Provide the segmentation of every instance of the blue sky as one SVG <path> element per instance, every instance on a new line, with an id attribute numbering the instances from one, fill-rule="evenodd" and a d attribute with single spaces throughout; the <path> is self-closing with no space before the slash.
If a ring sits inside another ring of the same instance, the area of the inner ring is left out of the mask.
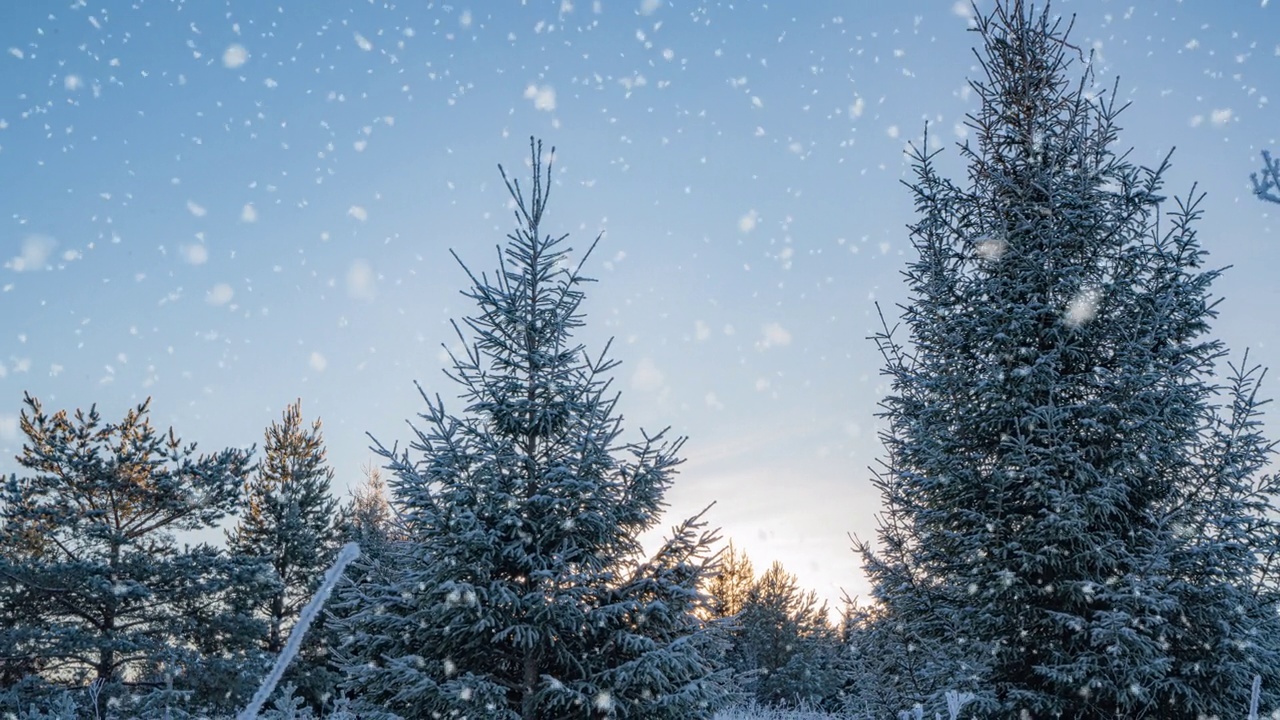
<path id="1" fill-rule="evenodd" d="M 594 349 L 613 336 L 622 408 L 630 433 L 667 426 L 689 438 L 668 525 L 716 500 L 709 517 L 763 566 L 776 558 L 827 599 L 867 589 L 846 535 L 872 535 L 879 501 L 866 468 L 880 455 L 875 414 L 881 392 L 874 303 L 900 303 L 912 210 L 902 149 L 930 122 L 932 142 L 954 146 L 975 103 L 964 83 L 977 73 L 966 5 L 950 2 L 699 2 L 636 0 L 426 3 L 284 2 L 84 2 L 5 2 L 0 18 L 0 472 L 15 471 L 21 394 L 29 390 L 53 409 L 97 405 L 109 419 L 151 395 L 154 421 L 209 449 L 260 442 L 262 431 L 296 397 L 308 417 L 322 417 L 339 493 L 359 482 L 371 434 L 387 444 L 410 437 L 404 422 L 423 408 L 412 382 L 450 398 L 441 345 L 456 343 L 449 322 L 470 312 L 452 247 L 474 271 L 491 270 L 512 219 L 496 165 L 523 173 L 531 134 L 558 148 L 547 231 L 568 233 L 578 249 L 605 232 L 592 261 L 584 341 Z M 1053 11 L 1076 16 L 1072 40 L 1093 55 L 1100 88 L 1120 77 L 1122 144 L 1140 164 L 1154 165 L 1175 145 L 1169 192 L 1207 191 L 1200 231 L 1212 265 L 1235 265 L 1216 290 L 1225 297 L 1215 334 L 1263 364 L 1279 364 L 1276 210 L 1250 196 L 1248 176 L 1264 147 L 1280 148 L 1280 9 L 1263 0 L 1063 0 Z M 948 149 L 942 165 L 959 178 L 958 153 Z"/>

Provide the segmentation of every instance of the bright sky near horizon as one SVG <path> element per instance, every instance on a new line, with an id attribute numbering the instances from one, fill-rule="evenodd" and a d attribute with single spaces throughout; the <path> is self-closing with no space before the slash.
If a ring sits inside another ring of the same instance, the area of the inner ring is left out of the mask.
<path id="1" fill-rule="evenodd" d="M 28 390 L 52 409 L 98 406 L 109 421 L 151 395 L 153 421 L 208 450 L 261 443 L 262 431 L 297 397 L 307 417 L 321 417 L 339 494 L 360 481 L 371 434 L 388 445 L 411 437 L 404 423 L 424 407 L 412 383 L 448 399 L 457 393 L 441 371 L 454 320 L 471 312 L 451 248 L 477 273 L 496 267 L 495 248 L 514 225 L 496 164 L 522 177 L 531 134 L 558 148 L 546 228 L 583 249 L 605 232 L 591 261 L 583 342 L 596 351 L 611 336 L 628 438 L 666 426 L 689 438 L 665 527 L 715 501 L 707 518 L 748 552 L 759 571 L 776 559 L 828 600 L 867 592 L 847 534 L 873 535 L 879 502 L 867 469 L 880 456 L 875 404 L 884 391 L 873 343 L 878 300 L 892 319 L 905 296 L 899 273 L 912 252 L 905 226 L 914 219 L 903 150 L 930 122 L 930 143 L 964 142 L 964 115 L 975 107 L 965 79 L 978 77 L 969 4 L 950 0 L 755 2 L 660 0 L 507 0 L 450 2 L 77 1 L 4 3 L 0 17 L 0 472 L 17 471 L 21 395 Z M 1093 57 L 1099 90 L 1118 85 L 1126 110 L 1119 149 L 1152 167 L 1176 144 L 1168 193 L 1207 192 L 1200 232 L 1211 265 L 1235 265 L 1215 290 L 1225 298 L 1214 333 L 1258 363 L 1280 365 L 1277 210 L 1251 196 L 1249 179 L 1263 148 L 1280 148 L 1280 9 L 1263 0 L 1061 0 L 1052 9 L 1076 20 L 1071 41 Z M 946 150 L 942 166 L 963 180 L 955 149 Z"/>

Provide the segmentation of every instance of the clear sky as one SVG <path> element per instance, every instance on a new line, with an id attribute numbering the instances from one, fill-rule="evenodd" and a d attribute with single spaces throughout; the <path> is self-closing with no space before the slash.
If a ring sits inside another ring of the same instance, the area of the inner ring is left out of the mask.
<path id="1" fill-rule="evenodd" d="M 15 471 L 21 394 L 29 390 L 53 409 L 98 405 L 109 420 L 151 395 L 154 421 L 207 450 L 260 443 L 263 429 L 296 397 L 306 416 L 322 418 L 339 494 L 359 482 L 371 434 L 387 444 L 410 437 L 404 422 L 423 408 L 412 382 L 449 399 L 441 343 L 456 343 L 449 322 L 470 312 L 451 247 L 477 272 L 494 269 L 497 246 L 514 224 L 495 165 L 523 174 L 530 134 L 558 147 L 547 230 L 568 233 L 580 250 L 604 231 L 590 274 L 584 342 L 596 349 L 612 335 L 628 436 L 667 426 L 689 438 L 667 525 L 715 500 L 709 519 L 749 552 L 759 570 L 776 558 L 827 599 L 867 591 L 847 534 L 872 535 L 879 502 L 867 469 L 880 456 L 875 405 L 883 390 L 872 334 L 877 299 L 889 309 L 906 298 L 899 274 L 912 250 L 904 227 L 913 218 L 902 148 L 931 122 L 931 142 L 963 142 L 963 115 L 975 107 L 965 79 L 977 76 L 968 6 L 947 0 L 860 1 L 500 0 L 450 3 L 214 0 L 9 2 L 0 9 L 0 472 Z M 1076 20 L 1072 41 L 1093 56 L 1100 90 L 1120 76 L 1122 144 L 1139 164 L 1154 165 L 1176 144 L 1168 190 L 1181 196 L 1196 182 L 1208 194 L 1200 235 L 1214 265 L 1235 265 L 1216 289 L 1225 298 L 1215 333 L 1259 362 L 1280 366 L 1277 209 L 1251 197 L 1248 176 L 1264 147 L 1280 148 L 1280 8 L 1263 0 L 1063 0 L 1052 9 Z M 957 153 L 949 149 L 942 165 L 960 177 Z"/>

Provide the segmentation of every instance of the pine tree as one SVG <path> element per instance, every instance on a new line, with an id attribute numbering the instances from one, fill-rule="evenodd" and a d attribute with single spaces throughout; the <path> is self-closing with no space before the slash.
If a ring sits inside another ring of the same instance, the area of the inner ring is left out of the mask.
<path id="1" fill-rule="evenodd" d="M 229 550 L 236 555 L 266 561 L 277 583 L 275 590 L 255 607 L 256 613 L 267 621 L 267 630 L 260 647 L 269 656 L 279 655 L 302 608 L 310 601 L 327 568 L 333 563 L 341 537 L 337 501 L 330 493 L 334 470 L 327 466 L 321 424 L 317 418 L 309 427 L 304 425 L 299 400 L 285 408 L 281 420 L 266 428 L 262 462 L 245 486 L 245 509 L 235 527 L 227 533 Z M 315 708 L 332 692 L 337 679 L 327 669 L 325 633 L 318 628 L 310 634 L 302 655 L 290 665 L 288 678 Z"/>
<path id="2" fill-rule="evenodd" d="M 449 415 L 440 399 L 423 394 L 427 407 L 409 452 L 376 445 L 393 475 L 390 483 L 406 535 L 372 579 L 345 589 L 338 608 L 364 608 L 343 624 L 346 685 L 383 710 L 408 717 L 563 718 L 575 717 L 662 718 L 709 717 L 729 684 L 728 674 L 715 667 L 715 640 L 697 614 L 705 600 L 699 589 L 708 571 L 711 535 L 699 516 L 680 524 L 656 554 L 645 561 L 637 536 L 657 524 L 683 441 L 647 434 L 639 443 L 620 443 L 621 421 L 607 376 L 618 364 L 603 353 L 593 357 L 571 335 L 583 324 L 581 264 L 571 267 L 564 239 L 540 234 L 552 176 L 539 145 L 531 141 L 533 180 L 528 195 L 518 182 L 507 181 L 519 225 L 501 255 L 504 266 L 493 279 L 468 273 L 474 287 L 464 294 L 479 305 L 479 314 L 463 321 L 473 340 L 457 330 L 467 348 L 446 374 L 461 386 L 467 414 Z"/>
<path id="3" fill-rule="evenodd" d="M 367 466 L 362 468 L 365 479 L 354 491 L 350 502 L 343 508 L 341 523 L 344 541 L 357 543 L 361 548 L 361 561 L 377 557 L 398 535 L 394 513 L 388 501 L 386 483 L 377 467 Z"/>
<path id="4" fill-rule="evenodd" d="M 716 569 L 707 585 L 707 592 L 710 599 L 709 610 L 712 617 L 723 619 L 735 616 L 741 611 L 755 582 L 755 574 L 750 558 L 730 541 L 727 548 L 717 564 Z"/>
<path id="5" fill-rule="evenodd" d="M 827 618 L 827 605 L 818 601 L 816 592 L 800 590 L 796 577 L 776 561 L 759 579 L 754 576 L 750 559 L 745 553 L 736 550 L 731 543 L 725 557 L 708 585 L 712 616 L 727 637 L 729 645 L 724 661 L 734 670 L 747 698 L 758 705 L 772 707 L 797 707 L 836 709 L 839 704 L 844 671 L 839 638 Z"/>
<path id="6" fill-rule="evenodd" d="M 1248 370 L 1223 389 L 1215 385 L 1214 369 L 1225 350 L 1206 334 L 1216 311 L 1208 289 L 1220 272 L 1206 269 L 1195 231 L 1199 198 L 1194 192 L 1170 211 L 1160 189 L 1167 161 L 1154 169 L 1139 168 L 1112 150 L 1118 131 L 1114 92 L 1095 95 L 1088 67 L 1077 84 L 1066 77 L 1075 49 L 1057 19 L 1010 0 L 979 21 L 985 79 L 971 83 L 982 106 L 969 120 L 977 141 L 961 148 L 970 170 L 964 187 L 941 177 L 927 143 L 913 150 L 918 220 L 910 229 L 919 256 L 906 271 L 912 299 L 903 312 L 911 342 L 901 343 L 889 327 L 878 338 L 893 392 L 882 402 L 887 458 L 875 481 L 883 496 L 879 551 L 859 543 L 881 612 L 872 631 L 884 643 L 881 681 L 902 710 L 920 702 L 929 714 L 943 711 L 944 690 L 973 691 L 982 717 L 1186 717 L 1239 715 L 1247 706 L 1251 675 L 1263 674 L 1267 704 L 1280 699 L 1274 583 L 1274 481 L 1261 472 L 1272 449 L 1256 430 L 1257 400 Z"/>
<path id="7" fill-rule="evenodd" d="M 96 410 L 46 415 L 39 401 L 27 394 L 19 425 L 26 437 L 18 462 L 31 474 L 11 477 L 4 487 L 0 533 L 5 594 L 17 592 L 17 643 L 26 664 L 49 683 L 75 688 L 97 680 L 101 700 L 119 703 L 120 712 L 169 687 L 198 692 L 201 683 L 216 686 L 215 694 L 187 693 L 192 703 L 234 701 L 243 657 L 237 654 L 238 641 L 254 631 L 252 621 L 227 606 L 229 590 L 238 584 L 253 587 L 252 569 L 209 545 L 179 546 L 173 533 L 207 530 L 236 508 L 250 453 L 236 448 L 197 457 L 194 444 L 183 445 L 173 432 L 158 433 L 148 421 L 149 400 L 129 411 L 121 422 L 104 424 Z"/>

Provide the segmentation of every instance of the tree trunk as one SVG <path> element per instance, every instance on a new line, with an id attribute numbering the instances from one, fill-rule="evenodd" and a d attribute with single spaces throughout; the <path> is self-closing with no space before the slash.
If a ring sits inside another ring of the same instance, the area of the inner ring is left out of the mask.
<path id="1" fill-rule="evenodd" d="M 523 693 L 521 711 L 521 720 L 536 720 L 535 691 L 539 676 L 536 657 L 533 649 L 528 649 L 525 655 L 523 665 Z"/>

